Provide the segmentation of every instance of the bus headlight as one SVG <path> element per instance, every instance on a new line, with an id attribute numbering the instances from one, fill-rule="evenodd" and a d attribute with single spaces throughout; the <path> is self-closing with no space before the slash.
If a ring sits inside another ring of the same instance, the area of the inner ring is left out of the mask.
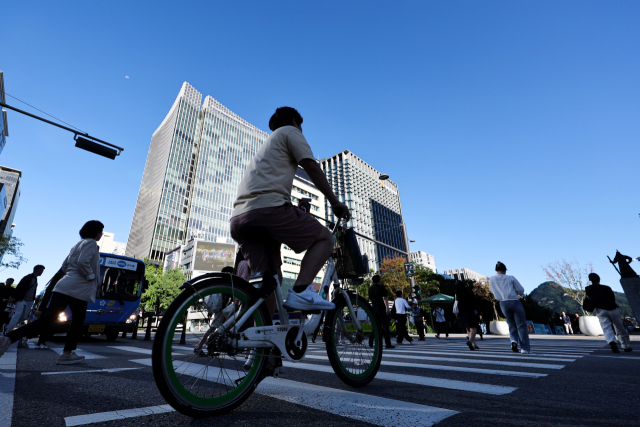
<path id="1" fill-rule="evenodd" d="M 65 313 L 66 312 L 61 312 L 58 317 L 58 321 L 62 322 L 66 322 L 67 321 L 67 317 Z"/>
<path id="2" fill-rule="evenodd" d="M 137 317 L 137 315 L 136 314 L 132 314 L 126 321 L 126 323 L 132 323 L 136 321 Z"/>

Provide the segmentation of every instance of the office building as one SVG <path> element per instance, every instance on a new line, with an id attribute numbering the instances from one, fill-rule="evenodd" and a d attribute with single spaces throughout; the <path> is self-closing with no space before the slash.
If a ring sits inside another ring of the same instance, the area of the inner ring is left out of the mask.
<path id="1" fill-rule="evenodd" d="M 368 258 L 369 269 L 379 270 L 379 263 L 388 257 L 406 256 L 407 247 L 398 185 L 390 180 L 380 181 L 381 173 L 351 152 L 346 150 L 328 158 L 322 159 L 321 166 L 334 192 L 340 200 L 350 208 L 352 217 L 349 224 L 358 234 L 358 240 L 362 254 Z M 327 220 L 331 222 L 336 221 L 328 201 L 325 206 Z"/>
<path id="2" fill-rule="evenodd" d="M 22 174 L 20 170 L 15 169 L 3 166 L 0 166 L 0 182 L 4 185 L 6 194 L 7 202 L 4 212 L 0 221 L 0 233 L 6 236 L 11 236 L 15 225 L 14 220 L 18 205 L 21 193 L 20 179 Z"/>
<path id="3" fill-rule="evenodd" d="M 6 139 L 9 135 L 8 128 L 7 115 L 7 111 L 4 109 L 2 109 L 2 115 L 0 118 L 0 153 L 1 153 L 6 143 Z M 2 103 L 6 103 L 4 84 L 4 78 L 3 73 L 4 72 L 0 71 L 0 100 Z"/>
<path id="4" fill-rule="evenodd" d="M 425 267 L 431 269 L 435 273 L 437 273 L 434 256 L 422 251 L 415 251 L 410 253 L 410 258 L 413 263 L 417 264 L 421 264 Z"/>
<path id="5" fill-rule="evenodd" d="M 202 104 L 202 94 L 185 82 L 168 114 L 152 136 L 126 250 L 127 255 L 141 259 L 147 257 L 162 264 L 167 253 L 193 239 L 230 244 L 229 221 L 238 185 L 249 162 L 269 135 L 245 121 L 208 95 Z"/>
<path id="6" fill-rule="evenodd" d="M 100 249 L 100 252 L 105 253 L 124 256 L 126 252 L 127 243 L 114 241 L 114 233 L 107 232 L 103 232 L 102 238 L 98 241 L 98 245 Z"/>
<path id="7" fill-rule="evenodd" d="M 448 270 L 444 271 L 444 274 L 449 276 L 457 280 L 471 280 L 475 282 L 488 282 L 488 277 L 476 272 L 466 268 L 458 269 Z"/>

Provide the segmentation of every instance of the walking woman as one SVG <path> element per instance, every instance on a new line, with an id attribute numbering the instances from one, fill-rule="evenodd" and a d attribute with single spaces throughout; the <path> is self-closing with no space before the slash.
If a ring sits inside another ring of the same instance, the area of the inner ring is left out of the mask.
<path id="1" fill-rule="evenodd" d="M 466 343 L 470 350 L 480 350 L 475 341 L 476 334 L 479 327 L 477 317 L 473 302 L 473 297 L 470 291 L 465 286 L 464 282 L 458 281 L 456 287 L 456 300 L 458 304 L 458 312 L 457 316 L 460 322 L 467 332 L 468 340 Z"/>
<path id="2" fill-rule="evenodd" d="M 74 364 L 82 361 L 86 358 L 75 353 L 78 338 L 81 334 L 86 314 L 88 302 L 95 302 L 96 291 L 99 283 L 100 269 L 99 263 L 100 257 L 97 242 L 102 237 L 104 226 L 100 221 L 89 221 L 81 228 L 80 233 L 81 240 L 73 247 L 61 267 L 64 275 L 58 282 L 53 290 L 48 308 L 41 318 L 9 333 L 0 343 L 0 356 L 6 352 L 10 345 L 25 336 L 34 337 L 47 332 L 48 326 L 56 320 L 58 315 L 69 306 L 72 318 L 66 337 L 64 349 L 58 360 L 57 364 Z"/>

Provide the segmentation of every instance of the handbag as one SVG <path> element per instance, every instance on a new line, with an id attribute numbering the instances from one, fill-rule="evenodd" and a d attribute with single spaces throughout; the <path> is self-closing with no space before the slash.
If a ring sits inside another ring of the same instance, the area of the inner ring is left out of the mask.
<path id="1" fill-rule="evenodd" d="M 452 311 L 455 315 L 459 314 L 459 310 L 457 298 L 457 295 L 455 295 L 454 298 L 454 303 Z"/>

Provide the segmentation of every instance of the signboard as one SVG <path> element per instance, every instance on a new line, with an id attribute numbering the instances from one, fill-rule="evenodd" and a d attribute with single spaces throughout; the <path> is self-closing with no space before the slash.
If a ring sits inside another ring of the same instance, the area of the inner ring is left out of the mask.
<path id="1" fill-rule="evenodd" d="M 404 264 L 405 271 L 405 275 L 408 277 L 414 277 L 414 264 L 411 262 Z"/>
<path id="2" fill-rule="evenodd" d="M 179 267 L 181 259 L 180 255 L 181 255 L 182 248 L 179 248 L 167 254 L 165 260 L 166 264 L 165 265 L 165 271 L 174 269 Z"/>
<path id="3" fill-rule="evenodd" d="M 223 267 L 233 267 L 235 262 L 235 244 L 229 244 L 212 242 L 196 241 L 195 253 L 193 254 L 192 269 L 200 271 L 221 271 Z"/>
<path id="4" fill-rule="evenodd" d="M 138 267 L 138 263 L 126 260 L 116 258 L 104 257 L 100 257 L 100 265 L 109 268 L 119 268 L 125 270 L 129 270 L 136 271 Z"/>

